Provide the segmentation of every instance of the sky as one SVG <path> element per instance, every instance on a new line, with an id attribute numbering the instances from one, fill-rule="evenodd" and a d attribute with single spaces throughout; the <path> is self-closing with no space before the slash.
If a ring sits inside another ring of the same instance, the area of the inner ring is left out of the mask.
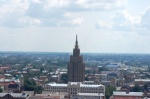
<path id="1" fill-rule="evenodd" d="M 75 44 L 76 35 L 78 35 L 78 41 L 81 53 L 150 53 L 150 0 L 0 0 L 0 51 L 12 51 L 35 52 L 72 52 Z"/>

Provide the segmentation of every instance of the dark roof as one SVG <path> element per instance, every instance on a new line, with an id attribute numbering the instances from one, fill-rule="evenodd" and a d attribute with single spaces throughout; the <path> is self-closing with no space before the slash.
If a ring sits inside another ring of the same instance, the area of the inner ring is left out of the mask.
<path id="1" fill-rule="evenodd" d="M 19 86 L 18 84 L 10 84 L 9 83 L 8 88 L 13 88 L 17 89 Z"/>

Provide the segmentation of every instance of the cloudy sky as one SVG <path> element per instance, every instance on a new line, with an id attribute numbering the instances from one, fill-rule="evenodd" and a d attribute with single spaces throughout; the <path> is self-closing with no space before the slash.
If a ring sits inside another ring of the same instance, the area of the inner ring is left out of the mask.
<path id="1" fill-rule="evenodd" d="M 72 52 L 75 42 L 75 37 L 77 33 L 78 39 L 79 45 L 81 52 L 100 53 L 150 53 L 150 0 L 0 0 L 0 51 L 20 51 L 53 52 Z"/>

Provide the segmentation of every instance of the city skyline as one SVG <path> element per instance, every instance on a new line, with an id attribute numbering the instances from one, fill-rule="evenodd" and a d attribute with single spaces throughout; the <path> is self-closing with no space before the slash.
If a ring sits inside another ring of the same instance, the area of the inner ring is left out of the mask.
<path id="1" fill-rule="evenodd" d="M 150 1 L 148 0 L 136 1 L 138 0 L 75 0 L 44 0 L 46 1 L 38 0 L 11 0 L 9 1 L 5 0 L 1 0 L 0 3 L 0 47 L 0 51 L 10 51 L 33 52 L 72 52 L 72 48 L 74 45 L 74 37 L 77 33 L 80 47 L 82 49 L 82 53 L 150 53 L 150 45 L 149 47 L 150 39 L 150 32 L 149 28 L 150 22 Z"/>

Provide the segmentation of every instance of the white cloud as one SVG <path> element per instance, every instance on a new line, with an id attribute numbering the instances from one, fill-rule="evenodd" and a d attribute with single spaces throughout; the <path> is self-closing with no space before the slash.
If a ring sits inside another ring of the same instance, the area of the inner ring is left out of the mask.
<path id="1" fill-rule="evenodd" d="M 141 27 L 146 29 L 150 30 L 149 26 L 150 28 L 150 7 L 148 7 L 141 16 L 141 22 L 140 23 Z"/>
<path id="2" fill-rule="evenodd" d="M 82 18 L 76 18 L 72 20 L 72 24 L 75 25 L 81 25 L 84 21 L 84 19 Z"/>
<path id="3" fill-rule="evenodd" d="M 143 13 L 139 16 L 133 16 L 129 15 L 127 11 L 123 11 L 116 13 L 113 19 L 114 23 L 113 27 L 115 30 L 126 31 L 133 31 L 138 33 L 142 35 L 150 35 L 149 31 L 150 29 L 149 30 L 150 24 L 150 19 L 149 21 L 150 17 L 150 7 L 143 12 L 145 13 Z"/>
<path id="4" fill-rule="evenodd" d="M 96 29 L 112 29 L 112 28 L 111 24 L 109 24 L 105 22 L 99 20 L 96 24 L 96 26 L 95 24 Z"/>
<path id="5" fill-rule="evenodd" d="M 126 7 L 127 1 L 128 0 L 77 0 L 76 5 L 80 7 L 81 9 L 96 10 L 105 10 L 120 9 L 124 9 L 125 5 Z"/>
<path id="6" fill-rule="evenodd" d="M 112 20 L 113 24 L 109 24 L 107 21 L 107 23 L 99 20 L 96 24 L 96 26 L 95 24 L 96 29 L 103 29 L 107 30 L 112 29 L 114 31 L 131 32 L 135 32 L 141 35 L 150 36 L 150 31 L 149 33 L 150 27 L 149 29 L 150 25 L 150 7 L 148 7 L 141 15 L 137 16 L 130 15 L 127 10 L 123 10 L 119 11 L 116 12 L 115 15 L 112 16 Z"/>
<path id="7" fill-rule="evenodd" d="M 127 11 L 125 9 L 124 11 L 120 11 L 115 14 L 115 16 L 113 16 L 113 24 L 114 22 L 113 27 L 115 30 L 126 31 L 130 31 L 135 30 L 136 27 L 135 26 L 139 25 L 140 21 L 140 17 L 138 16 L 133 16 L 129 15 Z"/>
<path id="8" fill-rule="evenodd" d="M 31 2 L 40 3 L 41 3 L 41 0 L 34 0 Z"/>
<path id="9" fill-rule="evenodd" d="M 76 26 L 80 25 L 84 22 L 84 18 L 78 17 L 76 17 L 69 13 L 67 13 L 63 16 L 65 17 L 71 20 L 68 20 L 69 24 Z"/>
<path id="10" fill-rule="evenodd" d="M 107 22 L 108 23 L 99 20 L 96 24 L 96 28 L 99 29 L 99 28 L 102 29 L 112 29 L 118 31 L 127 31 L 134 30 L 135 26 L 135 25 L 139 25 L 140 23 L 140 17 L 136 16 L 133 16 L 129 15 L 127 11 L 125 10 L 119 10 L 121 11 L 116 11 L 114 15 L 110 17 L 112 20 L 113 21 L 109 23 Z"/>
<path id="11" fill-rule="evenodd" d="M 19 19 L 19 22 L 25 25 L 26 24 L 28 26 L 35 26 L 40 25 L 41 21 L 40 20 L 36 18 L 27 17 L 23 17 Z"/>
<path id="12" fill-rule="evenodd" d="M 44 8 L 46 9 L 55 8 L 63 8 L 69 6 L 69 1 L 71 0 L 48 0 L 46 1 L 47 3 Z"/>
<path id="13" fill-rule="evenodd" d="M 25 15 L 25 11 L 27 10 L 29 4 L 28 0 L 8 0 L 10 1 L 6 0 L 4 0 L 1 2 L 0 11 L 0 24 L 1 26 L 12 27 L 22 27 L 23 25 L 19 23 L 19 20 L 17 19 L 19 19 L 23 16 Z"/>
<path id="14" fill-rule="evenodd" d="M 64 15 L 67 13 L 77 11 L 91 11 L 110 10 L 124 8 L 126 4 L 127 0 L 108 0 L 110 1 L 104 0 L 8 0 L 4 0 L 0 1 L 0 24 L 1 26 L 12 27 L 22 27 L 34 25 L 37 26 L 77 26 L 82 24 L 84 19 L 80 17 L 72 17 L 74 18 L 69 17 L 69 18 Z"/>

